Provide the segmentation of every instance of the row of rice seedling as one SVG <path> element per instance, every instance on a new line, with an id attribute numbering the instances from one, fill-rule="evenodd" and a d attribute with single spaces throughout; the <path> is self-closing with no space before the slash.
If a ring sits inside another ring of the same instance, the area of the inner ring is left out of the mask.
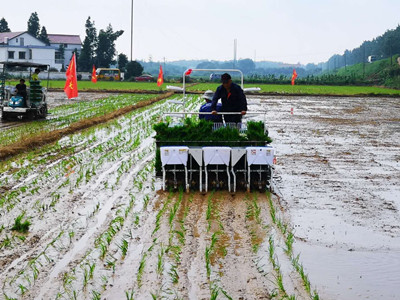
<path id="1" fill-rule="evenodd" d="M 156 97 L 156 95 L 140 95 L 128 94 L 126 95 L 116 95 L 105 98 L 92 101 L 78 102 L 73 104 L 63 105 L 49 110 L 50 116 L 45 120 L 39 120 L 32 122 L 24 122 L 21 126 L 3 129 L 0 132 L 0 146 L 8 145 L 22 138 L 26 138 L 30 136 L 35 135 L 41 132 L 47 132 L 63 128 L 75 122 L 106 114 L 120 108 L 135 104 L 141 101 Z"/>
<path id="2" fill-rule="evenodd" d="M 65 172 L 65 169 L 61 168 L 58 168 L 61 170 L 61 174 Z M 118 145 L 117 145 L 113 148 L 118 149 L 124 148 L 122 147 L 118 147 Z M 61 188 L 63 187 L 63 184 L 62 184 L 58 187 Z M 63 165 L 61 166 L 65 168 L 66 164 Z M 150 123 L 148 127 L 147 125 L 147 127 L 151 128 Z M 146 132 L 148 133 L 151 131 L 149 130 Z M 142 123 L 141 125 L 143 125 Z M 131 132 L 133 132 L 132 130 Z M 144 153 L 143 151 L 142 153 Z M 141 159 L 140 157 L 139 159 Z M 143 133 L 143 130 L 142 131 Z M 136 143 L 137 145 L 137 142 Z"/>
<path id="3" fill-rule="evenodd" d="M 290 229 L 288 224 L 284 221 L 282 216 L 280 216 L 280 212 L 276 208 L 271 196 L 270 192 L 267 192 L 270 213 L 273 223 L 282 235 L 284 238 L 286 247 L 285 252 L 288 256 L 295 270 L 297 271 L 301 278 L 305 289 L 312 299 L 316 300 L 320 299 L 317 290 L 312 290 L 310 281 L 307 275 L 304 271 L 303 265 L 299 261 L 300 255 L 295 256 L 293 252 L 294 234 Z M 270 246 L 269 251 L 269 255 L 271 262 L 275 260 L 274 249 L 273 251 L 274 245 L 273 239 L 271 236 L 269 242 Z M 273 262 L 274 268 L 280 269 L 277 262 Z"/>
<path id="4" fill-rule="evenodd" d="M 70 172 L 70 170 L 73 166 L 70 165 L 72 164 L 67 164 L 63 164 L 58 166 L 58 170 L 52 170 L 55 171 L 59 171 L 60 174 L 62 174 L 66 171 Z M 65 183 L 69 180 L 71 181 L 69 183 L 73 182 L 71 178 L 77 175 L 73 173 L 67 177 L 71 177 L 66 180 L 61 184 L 58 186 L 58 190 L 59 189 L 67 188 L 66 187 Z M 127 247 L 126 242 L 122 241 L 122 243 L 120 243 L 118 248 L 122 251 L 126 251 Z M 108 155 L 107 160 L 109 159 L 114 160 L 119 157 L 120 157 L 120 154 L 116 153 L 112 158 L 109 154 L 109 153 L 114 151 L 108 151 L 107 154 Z M 69 230 L 68 238 L 70 242 L 71 240 L 71 236 L 75 235 L 73 230 Z M 118 145 L 116 145 L 111 148 L 116 149 L 120 149 L 125 147 L 118 147 Z M 86 161 L 88 160 L 80 156 L 79 160 L 82 162 L 82 161 Z M 119 175 L 120 175 L 128 169 L 124 166 L 124 170 L 121 174 L 121 168 L 118 170 L 120 170 Z M 152 131 L 150 129 L 146 131 L 141 130 L 144 132 L 150 133 L 148 132 Z M 91 149 L 94 151 L 91 153 L 95 152 L 97 152 L 92 149 L 94 149 L 99 150 L 95 147 Z M 116 180 L 114 185 L 117 185 L 119 180 Z M 94 214 L 99 208 L 97 203 L 97 205 L 97 209 L 95 209 Z M 128 148 L 130 151 L 132 148 L 131 144 Z M 145 128 L 144 124 L 140 124 L 142 125 L 142 129 Z M 148 124 L 147 128 L 151 128 L 150 124 Z M 138 144 L 137 139 L 135 141 L 136 145 Z M 134 132 L 133 132 L 130 128 L 131 133 L 136 133 Z M 85 151 L 84 152 L 88 153 L 91 151 Z M 82 177 L 81 175 L 76 178 Z M 141 158 L 143 157 L 139 157 L 139 161 Z M 78 184 L 76 187 L 80 186 Z M 114 152 L 118 152 L 117 150 Z M 102 149 L 105 150 L 107 149 Z M 149 152 L 150 153 L 151 149 Z M 90 177 L 89 180 L 90 182 Z M 53 194 L 56 195 L 58 194 Z M 136 223 L 136 218 L 135 221 Z"/>
<path id="5" fill-rule="evenodd" d="M 206 273 L 209 284 L 210 294 L 210 299 L 216 299 L 221 292 L 227 299 L 233 299 L 223 288 L 221 281 L 221 277 L 222 275 L 221 270 L 212 270 L 217 264 L 221 267 L 223 263 L 223 259 L 226 257 L 229 244 L 229 238 L 224 231 L 224 226 L 223 226 L 220 214 L 220 207 L 221 195 L 215 195 L 215 191 L 212 191 L 207 198 L 206 220 L 207 224 L 206 232 L 210 235 L 210 244 L 206 246 L 204 254 Z"/>

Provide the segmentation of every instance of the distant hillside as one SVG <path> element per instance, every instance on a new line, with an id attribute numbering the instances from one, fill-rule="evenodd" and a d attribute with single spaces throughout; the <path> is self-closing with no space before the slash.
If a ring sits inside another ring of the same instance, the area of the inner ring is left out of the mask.
<path id="1" fill-rule="evenodd" d="M 363 81 L 368 84 L 373 85 L 383 85 L 389 87 L 396 88 L 400 88 L 400 74 L 399 55 L 395 55 L 391 58 L 388 58 L 379 60 L 371 63 L 359 63 L 352 66 L 343 67 L 335 71 L 329 72 L 331 74 L 335 74 L 339 76 L 343 76 L 355 78 L 357 82 L 358 81 Z"/>
<path id="2" fill-rule="evenodd" d="M 377 37 L 370 41 L 365 41 L 357 48 L 350 50 L 345 50 L 342 55 L 336 54 L 331 57 L 326 63 L 321 64 L 322 70 L 325 71 L 329 71 L 336 70 L 345 66 L 349 66 L 361 63 L 366 62 L 369 56 L 374 56 L 380 59 L 390 58 L 392 56 L 400 53 L 400 25 L 396 28 L 391 30 L 387 30 L 383 35 Z"/>

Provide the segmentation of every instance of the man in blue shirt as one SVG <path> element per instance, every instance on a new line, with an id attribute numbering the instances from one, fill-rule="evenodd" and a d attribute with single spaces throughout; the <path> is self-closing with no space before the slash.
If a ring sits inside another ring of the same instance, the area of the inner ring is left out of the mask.
<path id="1" fill-rule="evenodd" d="M 231 77 L 228 73 L 221 74 L 221 80 L 222 84 L 217 89 L 213 97 L 211 106 L 212 112 L 215 116 L 217 113 L 217 104 L 219 99 L 221 99 L 222 105 L 222 112 L 238 112 L 241 114 L 235 115 L 224 115 L 224 119 L 226 123 L 240 123 L 242 119 L 242 115 L 245 115 L 247 110 L 247 101 L 243 91 L 240 86 L 232 82 Z"/>
<path id="2" fill-rule="evenodd" d="M 211 102 L 214 94 L 211 90 L 207 90 L 202 97 L 207 102 L 201 106 L 200 111 L 201 112 L 212 112 L 211 106 Z M 198 119 L 203 119 L 209 121 L 218 122 L 222 123 L 222 115 L 204 115 L 200 114 Z M 216 107 L 217 112 L 221 112 L 222 106 L 219 102 Z"/>

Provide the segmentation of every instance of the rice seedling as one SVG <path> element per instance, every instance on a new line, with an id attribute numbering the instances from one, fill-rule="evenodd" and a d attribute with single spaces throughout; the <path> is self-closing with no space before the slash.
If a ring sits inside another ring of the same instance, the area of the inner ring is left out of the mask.
<path id="1" fill-rule="evenodd" d="M 170 270 L 168 274 L 170 275 L 172 283 L 175 284 L 177 284 L 179 280 L 179 276 L 176 269 L 177 267 L 176 265 L 172 265 Z"/>
<path id="2" fill-rule="evenodd" d="M 92 290 L 92 299 L 95 300 L 101 300 L 101 294 L 98 292 L 94 290 Z"/>
<path id="3" fill-rule="evenodd" d="M 123 239 L 121 244 L 119 245 L 118 246 L 122 253 L 122 259 L 125 258 L 125 257 L 127 253 L 128 248 L 128 244 L 127 240 Z"/>
<path id="4" fill-rule="evenodd" d="M 286 296 L 286 291 L 283 284 L 283 280 L 282 273 L 279 271 L 277 275 L 277 283 L 279 290 L 282 294 Z"/>
<path id="5" fill-rule="evenodd" d="M 137 276 L 137 282 L 139 287 L 141 286 L 142 282 L 142 278 L 144 270 L 146 263 L 147 252 L 145 253 L 144 253 L 140 262 L 139 265 Z"/>
<path id="6" fill-rule="evenodd" d="M 114 271 L 112 272 L 115 273 L 116 263 L 116 259 L 112 260 L 107 260 L 106 263 L 106 267 L 110 268 Z"/>
<path id="7" fill-rule="evenodd" d="M 126 299 L 129 300 L 134 300 L 134 290 L 129 290 L 131 291 L 125 291 Z"/>
<path id="8" fill-rule="evenodd" d="M 18 287 L 21 295 L 24 295 L 28 289 L 23 284 L 19 284 Z"/>
<path id="9" fill-rule="evenodd" d="M 69 243 L 71 244 L 73 239 L 75 236 L 75 232 L 71 230 L 71 231 L 68 232 L 69 239 Z"/>
<path id="10" fill-rule="evenodd" d="M 211 292 L 210 300 L 216 300 L 218 296 L 219 292 L 219 288 L 217 286 L 213 286 L 215 287 L 212 287 Z"/>
<path id="11" fill-rule="evenodd" d="M 270 213 L 273 223 L 276 224 L 276 210 L 272 201 L 272 197 L 269 196 L 268 198 L 270 209 Z"/>
<path id="12" fill-rule="evenodd" d="M 207 231 L 208 233 L 211 228 L 211 220 L 213 208 L 213 201 L 212 203 L 213 196 L 215 191 L 213 189 L 207 199 L 207 204 L 206 219 L 208 223 Z"/>
<path id="13" fill-rule="evenodd" d="M 100 243 L 99 245 L 100 249 L 100 256 L 101 260 L 105 260 L 104 259 L 107 253 L 107 247 L 104 243 Z"/>
<path id="14" fill-rule="evenodd" d="M 17 217 L 14 222 L 14 224 L 11 230 L 14 230 L 18 232 L 25 233 L 29 231 L 29 227 L 31 224 L 31 222 L 27 219 L 23 221 L 24 215 L 25 217 L 25 212 L 24 212 L 18 216 Z"/>
<path id="15" fill-rule="evenodd" d="M 291 233 L 290 231 L 286 237 L 285 242 L 287 249 L 286 247 L 285 251 L 287 254 L 291 254 L 293 250 L 293 248 L 294 236 L 292 232 Z"/>
<path id="16" fill-rule="evenodd" d="M 164 262 L 163 258 L 164 258 L 165 251 L 162 244 L 161 243 L 160 251 L 158 255 L 157 268 L 157 274 L 161 275 L 163 273 L 164 267 Z"/>

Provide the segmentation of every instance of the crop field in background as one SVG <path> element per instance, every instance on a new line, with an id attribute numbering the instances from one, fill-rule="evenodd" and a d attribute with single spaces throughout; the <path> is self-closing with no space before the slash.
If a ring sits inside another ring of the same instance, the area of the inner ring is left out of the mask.
<path id="1" fill-rule="evenodd" d="M 379 87 L 363 86 L 325 86 L 303 85 L 297 85 L 293 86 L 289 85 L 257 84 L 248 83 L 244 82 L 244 87 L 261 87 L 261 92 L 268 93 L 284 94 L 321 95 L 345 95 L 349 96 L 360 95 L 396 95 L 400 96 L 400 90 Z M 165 83 L 159 88 L 155 82 L 119 82 L 99 81 L 95 84 L 89 81 L 78 81 L 78 89 L 82 91 L 107 90 L 133 90 L 137 90 L 152 91 L 156 92 L 165 91 L 167 85 L 182 87 L 182 83 Z M 187 91 L 194 91 L 203 92 L 207 90 L 211 90 L 215 91 L 220 84 L 218 83 L 189 83 L 187 87 Z M 66 81 L 52 80 L 49 83 L 49 88 L 63 89 Z M 11 85 L 15 86 L 18 82 L 16 81 L 8 81 L 6 85 Z"/>
<path id="2" fill-rule="evenodd" d="M 292 86 L 290 85 L 283 85 L 261 84 L 253 84 L 244 82 L 244 87 L 257 87 L 261 88 L 261 92 L 283 94 L 283 95 L 287 94 L 322 95 L 328 94 L 331 95 L 358 95 L 363 94 L 370 95 L 368 94 L 382 95 L 380 94 L 389 95 L 400 95 L 400 90 L 390 89 L 378 87 L 362 86 L 319 86 L 297 85 Z M 211 90 L 215 91 L 219 84 L 217 83 L 201 83 L 188 87 L 188 91 L 200 91 Z"/>
<path id="3" fill-rule="evenodd" d="M 123 82 L 115 81 L 98 81 L 97 83 L 93 83 L 90 81 L 78 81 L 78 90 L 82 91 L 87 90 L 147 90 L 160 91 L 165 90 L 166 85 L 164 84 L 161 88 L 157 86 L 157 82 L 135 82 L 121 81 Z M 54 88 L 63 89 L 65 85 L 65 80 L 49 80 L 49 89 Z M 12 81 L 7 81 L 6 85 L 14 86 L 20 82 L 14 80 Z M 44 86 L 46 86 L 46 80 L 42 80 L 41 83 Z M 26 84 L 29 86 L 29 83 Z"/>

